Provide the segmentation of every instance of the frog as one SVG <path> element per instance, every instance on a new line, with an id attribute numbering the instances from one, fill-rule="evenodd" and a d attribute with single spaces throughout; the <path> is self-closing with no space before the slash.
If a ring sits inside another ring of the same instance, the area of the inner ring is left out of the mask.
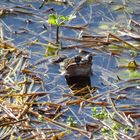
<path id="1" fill-rule="evenodd" d="M 89 54 L 85 56 L 81 56 L 79 55 L 69 58 L 68 58 L 63 61 L 64 62 L 60 64 L 61 66 L 61 74 L 62 74 L 68 77 L 76 77 L 80 76 L 85 77 L 90 77 L 88 76 L 92 75 L 92 56 L 93 55 Z"/>

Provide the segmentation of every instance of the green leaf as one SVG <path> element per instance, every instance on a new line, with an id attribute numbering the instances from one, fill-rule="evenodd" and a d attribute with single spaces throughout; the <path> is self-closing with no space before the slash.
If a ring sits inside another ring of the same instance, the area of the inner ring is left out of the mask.
<path id="1" fill-rule="evenodd" d="M 49 18 L 52 19 L 56 20 L 58 17 L 58 15 L 56 14 L 51 14 L 50 13 Z"/>
<path id="2" fill-rule="evenodd" d="M 129 78 L 140 78 L 140 72 L 131 70 L 129 70 Z"/>
<path id="3" fill-rule="evenodd" d="M 110 49 L 120 49 L 120 47 L 116 45 L 112 44 L 108 46 Z"/>
<path id="4" fill-rule="evenodd" d="M 73 119 L 70 115 L 67 120 L 68 120 L 67 123 L 67 125 L 72 126 L 73 126 L 73 127 L 77 125 L 77 122 L 73 120 Z"/>
<path id="5" fill-rule="evenodd" d="M 93 110 L 93 114 L 92 114 L 94 118 L 101 119 L 101 120 L 106 119 L 107 119 L 108 115 L 106 111 L 103 109 L 99 111 L 95 108 L 97 107 L 94 107 Z"/>
<path id="6" fill-rule="evenodd" d="M 140 72 L 132 69 L 133 70 L 121 70 L 118 74 L 120 78 L 124 80 L 129 79 L 136 78 L 140 78 Z"/>
<path id="7" fill-rule="evenodd" d="M 46 55 L 44 56 L 52 56 L 57 54 L 58 49 L 59 48 L 51 44 L 48 44 L 46 51 Z"/>
<path id="8" fill-rule="evenodd" d="M 49 18 L 48 20 L 49 24 L 54 25 L 58 25 L 58 16 L 55 14 L 51 14 L 50 13 Z"/>
<path id="9" fill-rule="evenodd" d="M 93 115 L 95 115 L 97 112 L 97 108 L 95 107 L 91 110 L 93 111 Z"/>
<path id="10" fill-rule="evenodd" d="M 60 26 L 64 24 L 65 24 L 66 21 L 69 21 L 76 17 L 76 15 L 71 15 L 67 16 L 54 14 L 50 14 L 49 17 L 48 21 L 49 23 L 49 24 L 53 25 Z"/>
<path id="11" fill-rule="evenodd" d="M 113 129 L 115 130 L 119 130 L 119 125 L 116 123 L 113 124 Z"/>
<path id="12" fill-rule="evenodd" d="M 68 21 L 69 19 L 69 17 L 67 16 L 60 15 L 59 18 L 63 21 Z"/>
<path id="13" fill-rule="evenodd" d="M 17 140 L 22 140 L 21 136 L 18 136 Z"/>

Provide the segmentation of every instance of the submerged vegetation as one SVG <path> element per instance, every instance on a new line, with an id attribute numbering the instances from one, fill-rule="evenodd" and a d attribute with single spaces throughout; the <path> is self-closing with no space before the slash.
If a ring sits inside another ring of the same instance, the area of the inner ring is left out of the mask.
<path id="1" fill-rule="evenodd" d="M 108 0 L 104 1 L 100 0 L 83 0 L 79 2 L 78 0 L 46 0 L 42 1 L 38 0 L 10 0 L 8 1 L 4 0 L 0 2 L 0 59 L 0 139 L 3 140 L 28 140 L 32 139 L 41 140 L 63 140 L 67 139 L 72 140 L 76 139 L 85 140 L 89 139 L 94 140 L 140 140 L 140 96 L 139 92 L 140 84 L 140 27 L 138 16 L 140 11 L 139 7 L 140 3 L 134 0 L 112 1 Z M 62 68 L 62 65 L 66 67 L 69 66 L 69 73 L 73 72 L 75 67 L 82 73 L 80 67 L 83 71 L 88 62 L 90 63 L 92 73 L 86 77 L 81 74 L 81 76 L 69 77 L 63 73 L 59 73 Z M 93 61 L 87 61 L 93 57 Z M 62 59 L 66 56 L 69 59 Z M 85 56 L 91 56 L 89 59 Z"/>

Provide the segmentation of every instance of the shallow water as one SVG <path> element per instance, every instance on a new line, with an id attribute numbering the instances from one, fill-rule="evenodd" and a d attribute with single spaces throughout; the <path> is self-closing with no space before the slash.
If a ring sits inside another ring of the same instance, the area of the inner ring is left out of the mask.
<path id="1" fill-rule="evenodd" d="M 25 50 L 31 53 L 31 58 L 30 63 L 35 64 L 38 60 L 47 59 L 49 59 L 45 57 L 46 46 L 38 44 L 28 44 L 35 40 L 38 40 L 42 43 L 46 44 L 50 41 L 55 43 L 55 28 L 50 26 L 47 21 L 50 12 L 44 12 L 49 9 L 52 8 L 58 13 L 62 15 L 68 15 L 72 13 L 74 8 L 70 7 L 72 6 L 54 4 L 50 3 L 39 9 L 41 2 L 37 0 L 28 2 L 20 0 L 0 0 L 0 7 L 12 8 L 16 6 L 21 6 L 21 8 L 14 8 L 17 10 L 21 10 L 24 12 L 30 12 L 25 14 L 22 13 L 8 14 L 0 17 L 0 22 L 3 28 L 5 40 L 10 40 L 17 47 Z M 113 6 L 122 4 L 122 1 L 116 1 L 112 4 L 102 1 L 100 3 L 96 3 L 92 2 L 84 5 L 77 14 L 77 17 L 68 23 L 66 25 L 76 26 L 80 26 L 87 25 L 85 30 L 74 30 L 69 28 L 61 27 L 60 32 L 60 36 L 63 37 L 80 38 L 83 34 L 92 35 L 104 35 L 108 32 L 114 33 L 116 29 L 115 25 L 127 25 L 130 18 L 134 19 L 138 21 L 138 16 L 136 16 L 140 11 L 138 8 L 139 4 L 136 5 L 137 1 L 130 2 L 129 7 L 136 13 L 132 15 L 130 11 L 124 12 L 119 12 L 111 9 Z M 132 59 L 128 52 L 120 55 L 122 56 L 114 56 L 102 51 L 101 52 L 96 49 L 92 48 L 83 48 L 77 47 L 69 50 L 67 46 L 74 45 L 80 45 L 80 43 L 63 39 L 60 38 L 62 45 L 65 49 L 62 49 L 59 53 L 68 55 L 70 57 L 79 54 L 80 49 L 94 53 L 92 69 L 93 73 L 90 77 L 91 87 L 98 87 L 97 93 L 105 93 L 105 91 L 111 90 L 115 87 L 122 87 L 120 85 L 118 86 L 115 82 L 119 79 L 117 78 L 119 71 L 123 71 L 117 68 L 117 63 L 119 58 L 124 58 Z M 37 101 L 44 101 L 48 100 L 52 102 L 59 102 L 63 98 L 62 95 L 72 91 L 71 90 L 66 81 L 65 76 L 60 74 L 60 66 L 57 64 L 51 64 L 46 60 L 46 62 L 36 66 L 34 70 L 43 79 L 44 83 L 44 89 L 49 93 L 51 93 L 50 97 L 41 98 Z M 88 111 L 90 112 L 89 115 L 91 115 L 91 108 L 87 108 L 77 115 L 83 123 L 90 120 L 90 116 L 86 116 Z M 119 105 L 131 104 L 134 105 L 138 103 L 138 101 L 131 101 L 128 99 L 124 100 L 117 103 Z M 72 106 L 68 107 L 76 113 L 78 112 L 80 106 Z M 65 123 L 67 117 L 72 114 L 69 110 L 65 115 L 66 116 L 62 119 Z M 73 138 L 70 138 L 71 134 L 66 137 L 69 139 L 77 139 L 77 136 L 73 136 Z M 130 96 L 135 97 L 138 93 L 131 94 L 132 90 L 130 92 Z M 72 1 L 75 8 L 77 4 L 78 6 L 77 1 Z M 80 140 L 86 140 L 87 138 L 83 137 L 79 137 Z M 139 54 L 135 59 L 139 62 Z M 27 6 L 32 5 L 32 8 Z M 44 28 L 46 25 L 47 29 Z M 98 101 L 103 100 L 102 98 Z"/>

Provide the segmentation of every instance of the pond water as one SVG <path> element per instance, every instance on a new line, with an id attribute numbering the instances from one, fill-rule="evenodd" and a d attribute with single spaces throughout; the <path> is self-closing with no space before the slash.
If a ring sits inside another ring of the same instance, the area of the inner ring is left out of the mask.
<path id="1" fill-rule="evenodd" d="M 116 53 L 120 51 L 119 55 L 111 55 L 112 52 L 104 45 L 99 45 L 93 42 L 88 43 L 80 40 L 84 36 L 94 37 L 93 36 L 105 38 L 109 32 L 117 36 L 117 30 L 127 27 L 129 24 L 130 18 L 139 22 L 140 8 L 139 10 L 140 3 L 137 1 L 126 1 L 126 6 L 122 7 L 125 1 L 119 0 L 114 1 L 102 0 L 96 2 L 91 0 L 82 5 L 81 3 L 85 1 L 72 0 L 65 4 L 57 2 L 55 3 L 49 2 L 39 9 L 43 1 L 35 0 L 0 0 L 0 7 L 6 9 L 14 9 L 14 12 L 12 11 L 0 16 L 0 24 L 3 28 L 4 40 L 8 40 L 13 43 L 15 47 L 19 48 L 26 51 L 31 55 L 30 63 L 36 66 L 32 70 L 38 74 L 43 80 L 43 87 L 40 91 L 44 90 L 49 93 L 49 97 L 41 97 L 36 100 L 38 102 L 46 102 L 59 103 L 64 102 L 63 97 L 64 95 L 72 92 L 72 88 L 68 84 L 64 75 L 61 74 L 59 64 L 54 64 L 50 63 L 49 58 L 52 56 L 46 57 L 48 44 L 50 42 L 55 42 L 56 35 L 56 28 L 49 25 L 48 20 L 49 14 L 55 11 L 57 14 L 64 15 L 69 15 L 76 11 L 76 18 L 66 23 L 65 26 L 60 27 L 59 35 L 62 48 L 59 52 L 59 54 L 64 54 L 70 57 L 80 54 L 84 54 L 93 53 L 92 75 L 89 78 L 91 88 L 97 88 L 95 95 L 102 94 L 104 95 L 100 98 L 100 97 L 95 101 L 106 101 L 108 100 L 105 94 L 109 92 L 114 92 L 113 96 L 116 98 L 117 94 L 127 94 L 128 98 L 123 99 L 119 101 L 114 101 L 120 110 L 127 111 L 129 110 L 126 108 L 121 108 L 121 106 L 132 105 L 140 114 L 139 105 L 139 100 L 135 100 L 137 98 L 139 98 L 139 85 L 135 86 L 135 81 L 129 82 L 126 81 L 130 78 L 126 68 L 119 68 L 118 66 L 121 62 L 127 65 L 129 61 L 134 60 L 139 61 L 139 51 L 137 51 L 137 56 L 132 58 L 131 54 L 132 50 L 128 48 L 121 51 L 121 48 L 117 49 Z M 88 122 L 93 122 L 91 115 L 92 114 L 91 109 L 94 107 L 91 105 L 83 107 L 81 112 L 79 114 L 79 105 L 68 106 L 68 111 L 64 112 L 64 116 L 59 118 L 59 121 L 66 123 L 68 116 L 74 117 L 81 126 Z M 65 139 L 73 140 L 78 138 L 78 133 L 72 133 L 66 135 Z M 122 36 L 122 39 L 130 40 L 138 44 L 137 41 L 127 36 Z M 83 140 L 90 139 L 82 135 L 78 139 Z M 125 87 L 128 86 L 128 90 L 117 91 L 120 89 Z M 37 63 L 45 59 L 45 63 L 37 64 Z M 44 126 L 37 126 L 41 128 L 48 126 L 47 124 Z M 133 83 L 135 87 L 129 87 Z M 100 140 L 99 134 L 97 132 L 97 136 Z M 121 46 L 121 43 L 116 44 Z M 134 98 L 134 100 L 130 99 Z M 137 121 L 139 121 L 138 117 Z M 76 27 L 78 28 L 71 28 Z"/>

